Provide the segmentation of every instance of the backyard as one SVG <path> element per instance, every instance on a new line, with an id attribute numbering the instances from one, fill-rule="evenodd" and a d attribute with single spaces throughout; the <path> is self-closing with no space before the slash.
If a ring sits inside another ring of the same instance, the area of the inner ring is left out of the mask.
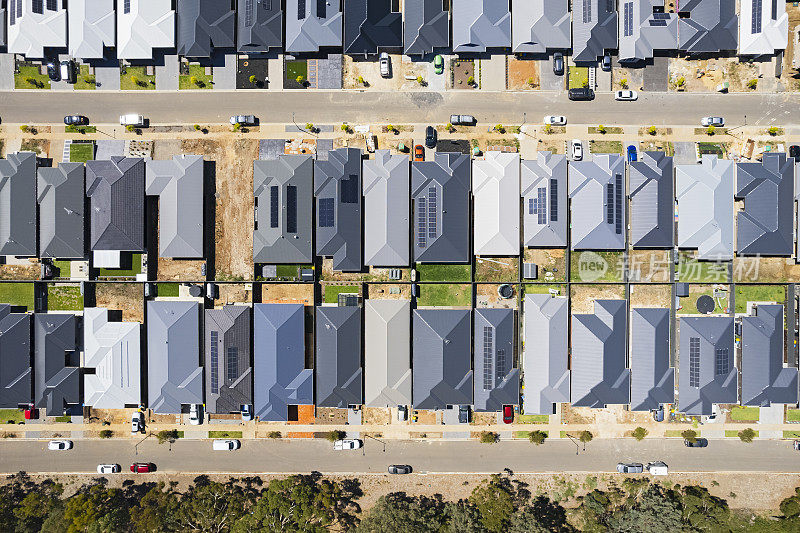
<path id="1" fill-rule="evenodd" d="M 341 293 L 353 293 L 358 294 L 360 289 L 358 286 L 346 285 L 348 286 L 332 285 L 326 285 L 324 288 L 324 303 L 338 303 L 338 295 Z"/>
<path id="2" fill-rule="evenodd" d="M 145 67 L 126 66 L 121 72 L 120 79 L 120 90 L 155 90 L 155 75 L 148 75 Z"/>
<path id="3" fill-rule="evenodd" d="M 582 251 L 580 252 L 571 252 L 570 265 L 570 280 L 574 282 L 621 282 L 623 279 L 624 253 L 619 251 L 604 251 L 592 252 Z M 596 262 L 605 264 L 605 270 L 601 272 L 589 266 Z"/>
<path id="4" fill-rule="evenodd" d="M 786 287 L 782 285 L 736 285 L 735 300 L 735 313 L 747 313 L 747 302 L 773 302 L 783 304 L 786 297 Z"/>
<path id="5" fill-rule="evenodd" d="M 62 286 L 50 284 L 47 289 L 47 302 L 48 310 L 71 311 L 78 311 L 84 309 L 83 298 L 79 286 Z"/>
<path id="6" fill-rule="evenodd" d="M 471 274 L 470 265 L 433 264 L 416 264 L 417 281 L 427 282 L 436 281 L 460 281 L 467 282 L 471 281 Z"/>
<path id="7" fill-rule="evenodd" d="M 157 286 L 157 293 L 159 297 L 178 297 L 179 293 L 180 285 L 177 283 L 159 283 Z"/>
<path id="8" fill-rule="evenodd" d="M 142 253 L 137 253 L 127 254 L 123 253 L 122 256 L 121 268 L 117 269 L 98 269 L 98 277 L 133 277 L 140 273 L 142 269 Z M 126 256 L 129 256 L 130 261 L 126 261 Z"/>
<path id="9" fill-rule="evenodd" d="M 179 75 L 179 90 L 205 89 L 211 89 L 213 86 L 213 74 L 206 74 L 206 67 L 195 64 L 188 64 L 188 69 L 182 68 L 182 71 L 188 73 Z"/>
<path id="10" fill-rule="evenodd" d="M 39 65 L 19 65 L 18 68 L 19 72 L 14 74 L 15 85 L 15 89 L 50 89 L 50 81 L 47 74 L 42 74 Z"/>
<path id="11" fill-rule="evenodd" d="M 466 285 L 444 284 L 441 283 L 437 284 L 419 284 L 419 295 L 417 298 L 417 305 L 422 307 L 427 306 L 460 307 L 464 307 L 471 306 L 472 298 L 471 285 Z"/>
<path id="12" fill-rule="evenodd" d="M 9 283 L 0 283 L 0 302 L 7 303 L 13 306 L 25 307 L 29 311 L 34 311 L 34 283 L 17 283 L 11 282 Z"/>

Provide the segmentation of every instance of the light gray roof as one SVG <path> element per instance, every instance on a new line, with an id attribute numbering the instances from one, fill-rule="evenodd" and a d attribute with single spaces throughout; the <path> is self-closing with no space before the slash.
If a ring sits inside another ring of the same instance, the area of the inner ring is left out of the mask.
<path id="1" fill-rule="evenodd" d="M 145 183 L 145 161 L 141 158 L 131 158 L 113 156 L 111 160 L 86 161 L 86 194 L 90 199 L 90 214 L 91 220 L 90 243 L 91 250 L 144 251 L 144 205 Z"/>
<path id="2" fill-rule="evenodd" d="M 6 35 L 7 13 L 5 7 L 0 6 L 0 46 L 6 46 L 7 42 L 6 41 Z"/>
<path id="3" fill-rule="evenodd" d="M 625 300 L 595 300 L 593 314 L 573 314 L 571 340 L 572 368 L 571 402 L 574 406 L 602 408 L 608 405 L 625 404 L 630 403 L 630 371 L 626 366 L 626 329 L 627 313 Z"/>
<path id="4" fill-rule="evenodd" d="M 254 195 L 257 199 L 255 211 L 256 222 L 253 237 L 253 258 L 255 263 L 309 263 L 313 262 L 312 239 L 312 209 L 313 161 L 309 155 L 280 155 L 276 160 L 254 160 Z"/>
<path id="5" fill-rule="evenodd" d="M 737 380 L 738 372 L 735 366 L 734 327 L 734 317 L 712 316 L 704 317 L 683 317 L 679 319 L 679 387 L 678 410 L 689 415 L 712 415 L 712 404 L 738 403 Z M 691 357 L 694 350 L 695 356 Z"/>
<path id="6" fill-rule="evenodd" d="M 253 401 L 253 374 L 251 364 L 251 307 L 244 305 L 225 305 L 220 309 L 206 309 L 204 313 L 205 321 L 204 326 L 205 380 L 206 408 L 209 413 L 240 413 L 242 405 L 251 405 Z"/>
<path id="7" fill-rule="evenodd" d="M 68 8 L 69 52 L 71 56 L 84 59 L 97 58 L 104 58 L 104 47 L 114 47 L 116 43 L 115 33 L 116 25 L 116 16 L 113 0 L 70 0 Z"/>
<path id="8" fill-rule="evenodd" d="M 650 151 L 640 153 L 639 161 L 629 163 L 631 230 L 632 247 L 638 248 L 671 248 L 674 244 L 674 181 L 673 158 L 662 152 Z"/>
<path id="9" fill-rule="evenodd" d="M 341 271 L 360 271 L 363 266 L 362 260 L 361 177 L 361 150 L 356 148 L 341 148 L 328 152 L 328 161 L 316 160 L 314 164 L 314 193 L 317 201 L 316 222 L 316 255 L 321 256 L 333 256 L 333 269 Z"/>
<path id="10" fill-rule="evenodd" d="M 0 159 L 0 227 L 0 255 L 13 256 L 33 256 L 37 255 L 36 242 L 37 227 L 36 206 L 36 154 L 32 152 L 9 153 L 5 159 Z"/>
<path id="11" fill-rule="evenodd" d="M 483 308 L 474 310 L 474 366 L 477 370 L 477 374 L 474 378 L 474 407 L 476 411 L 500 412 L 504 405 L 519 406 L 520 388 L 520 378 L 519 369 L 514 366 L 516 321 L 516 315 L 513 309 Z"/>
<path id="12" fill-rule="evenodd" d="M 474 211 L 473 210 L 474 251 L 475 255 L 492 255 L 505 256 L 518 255 L 520 248 L 520 218 L 519 209 L 520 187 L 520 154 L 491 151 L 485 154 L 483 159 L 473 159 L 473 174 L 472 187 Z"/>
<path id="13" fill-rule="evenodd" d="M 612 50 L 617 48 L 617 14 L 615 2 L 607 0 L 574 0 L 572 7 L 573 17 L 572 40 L 573 60 L 577 62 L 584 62 L 595 63 L 599 57 L 603 56 L 606 50 Z"/>
<path id="14" fill-rule="evenodd" d="M 334 407 L 345 408 L 350 404 L 361 405 L 363 399 L 361 357 L 361 343 L 362 327 L 361 308 L 357 306 L 332 307 L 317 307 L 316 312 L 316 363 L 315 367 L 316 395 L 316 405 L 320 407 Z"/>
<path id="15" fill-rule="evenodd" d="M 164 257 L 187 258 L 202 258 L 204 254 L 204 163 L 202 155 L 175 155 L 172 160 L 147 160 L 146 169 L 146 195 L 159 196 L 159 256 Z"/>
<path id="16" fill-rule="evenodd" d="M 625 248 L 626 235 L 625 176 L 625 160 L 621 155 L 615 154 L 594 155 L 587 160 L 570 163 L 569 186 L 571 221 L 571 246 L 573 250 L 621 250 Z"/>
<path id="17" fill-rule="evenodd" d="M 39 213 L 39 237 L 40 257 L 63 258 L 84 258 L 84 167 L 83 163 L 62 163 L 57 167 L 42 167 L 38 169 L 37 178 Z"/>
<path id="18" fill-rule="evenodd" d="M 798 369 L 791 367 L 784 367 L 784 306 L 780 304 L 757 304 L 752 306 L 752 316 L 742 317 L 741 341 L 742 345 L 742 372 L 741 401 L 742 405 L 767 407 L 773 403 L 784 404 L 796 404 L 798 400 Z"/>
<path id="19" fill-rule="evenodd" d="M 274 421 L 288 421 L 288 405 L 308 405 L 314 403 L 314 381 L 313 370 L 305 366 L 305 323 L 304 306 L 300 304 L 254 304 L 254 414 L 259 420 Z"/>
<path id="20" fill-rule="evenodd" d="M 11 306 L 7 304 L 0 304 L 0 408 L 15 408 L 20 404 L 28 404 L 32 398 L 31 335 L 31 322 L 30 315 L 22 313 L 11 313 Z"/>
<path id="21" fill-rule="evenodd" d="M 660 405 L 674 403 L 674 369 L 670 367 L 669 333 L 670 329 L 669 309 L 657 308 L 632 308 L 630 361 L 631 373 L 631 391 L 630 410 L 635 411 L 646 411 L 657 409 Z"/>
<path id="22" fill-rule="evenodd" d="M 325 2 L 302 0 L 286 0 L 286 36 L 285 50 L 290 53 L 318 52 L 321 48 L 342 46 L 342 15 L 340 2 Z"/>
<path id="23" fill-rule="evenodd" d="M 267 51 L 271 48 L 280 48 L 283 44 L 283 13 L 280 0 L 237 0 L 238 29 L 237 38 L 237 51 L 246 53 Z"/>
<path id="24" fill-rule="evenodd" d="M 409 158 L 403 154 L 391 155 L 390 150 L 377 150 L 374 159 L 364 161 L 363 168 L 364 222 L 364 263 L 373 266 L 408 266 L 410 261 L 410 247 L 409 240 L 410 222 L 409 177 L 410 173 Z"/>
<path id="25" fill-rule="evenodd" d="M 735 200 L 744 200 L 744 209 L 737 212 L 737 253 L 742 254 L 757 254 L 771 256 L 790 256 L 793 250 L 794 170 L 794 160 L 786 157 L 786 153 L 764 153 L 761 163 L 738 163 L 737 168 L 737 182 Z"/>
<path id="26" fill-rule="evenodd" d="M 736 14 L 736 0 L 683 0 L 680 5 L 679 12 L 682 16 L 679 20 L 679 50 L 692 54 L 713 53 L 737 49 L 738 25 L 738 18 Z"/>
<path id="27" fill-rule="evenodd" d="M 735 182 L 734 177 L 735 165 L 733 161 L 720 159 L 714 154 L 707 154 L 702 157 L 702 165 L 676 165 L 676 197 L 678 204 L 678 247 L 684 248 L 698 249 L 698 259 L 711 260 L 731 260 L 733 255 L 733 199 Z"/>
<path id="28" fill-rule="evenodd" d="M 641 61 L 653 58 L 656 51 L 675 51 L 678 46 L 678 15 L 674 13 L 664 13 L 664 0 L 620 0 L 619 31 L 619 61 Z"/>
<path id="29" fill-rule="evenodd" d="M 80 362 L 77 320 L 74 314 L 63 313 L 63 314 L 34 314 L 35 378 L 35 406 L 46 410 L 47 416 L 62 416 L 67 408 L 81 403 L 80 390 Z"/>
<path id="30" fill-rule="evenodd" d="M 392 13 L 392 0 L 358 0 L 344 3 L 344 53 L 352 55 L 378 54 L 379 49 L 388 48 L 399 49 L 403 44 L 402 30 L 403 26 L 402 15 L 399 11 Z"/>
<path id="31" fill-rule="evenodd" d="M 236 45 L 234 38 L 235 34 L 236 16 L 230 2 L 217 0 L 181 0 L 177 4 L 177 53 L 182 56 L 191 57 L 210 57 L 215 48 L 232 48 Z"/>
<path id="32" fill-rule="evenodd" d="M 523 205 L 524 245 L 530 247 L 564 247 L 567 243 L 567 163 L 566 156 L 544 151 L 539 151 L 535 160 L 523 160 L 521 166 L 521 191 Z M 545 200 L 539 204 L 539 197 Z"/>
<path id="33" fill-rule="evenodd" d="M 513 52 L 542 54 L 550 50 L 565 50 L 571 48 L 571 20 L 568 8 L 569 0 L 528 0 L 524 2 L 515 2 L 513 6 L 512 27 Z"/>
<path id="34" fill-rule="evenodd" d="M 796 202 L 800 203 L 800 161 L 795 161 L 795 185 L 794 198 Z M 798 209 L 796 214 L 795 233 L 795 242 L 797 243 L 796 258 L 800 258 L 800 209 Z"/>
<path id="35" fill-rule="evenodd" d="M 449 46 L 450 40 L 449 29 L 450 31 L 449 12 L 443 10 L 443 3 L 439 0 L 404 0 L 404 50 L 406 55 L 421 55 L 431 53 L 436 49 Z"/>
<path id="36" fill-rule="evenodd" d="M 67 11 L 62 2 L 52 1 L 38 3 L 39 8 L 34 10 L 35 1 L 29 0 L 10 0 L 7 5 L 8 15 L 7 53 L 25 55 L 27 59 L 40 59 L 45 57 L 45 48 L 67 48 Z"/>
<path id="37" fill-rule="evenodd" d="M 568 370 L 568 355 L 567 338 L 569 310 L 567 297 L 552 297 L 548 294 L 526 294 L 524 298 L 524 336 L 522 365 L 524 381 L 523 411 L 527 414 L 553 414 L 553 403 L 570 402 L 570 370 Z"/>
<path id="38" fill-rule="evenodd" d="M 199 305 L 195 302 L 187 301 L 147 301 L 147 326 L 148 392 L 149 408 L 160 414 L 176 414 L 181 412 L 181 406 L 185 404 L 203 404 L 203 369 L 200 365 Z"/>
<path id="39" fill-rule="evenodd" d="M 119 59 L 152 59 L 154 48 L 171 48 L 175 46 L 175 13 L 172 0 L 130 0 L 130 9 L 126 12 L 125 3 L 117 8 L 117 55 Z"/>
<path id="40" fill-rule="evenodd" d="M 437 152 L 434 156 L 434 161 L 412 162 L 412 198 L 414 202 L 414 261 L 419 262 L 470 262 L 470 156 L 462 154 Z M 436 204 L 435 213 L 431 213 L 431 199 Z"/>
<path id="41" fill-rule="evenodd" d="M 410 405 L 412 401 L 412 378 L 410 352 L 411 334 L 411 306 L 409 300 L 366 300 L 365 311 L 364 375 L 365 405 L 373 407 L 392 407 L 400 405 Z"/>
<path id="42" fill-rule="evenodd" d="M 453 52 L 484 52 L 489 48 L 511 47 L 511 16 L 508 0 L 452 0 L 452 18 Z"/>
<path id="43" fill-rule="evenodd" d="M 766 3 L 761 0 L 741 0 L 740 4 L 739 27 L 739 54 L 756 56 L 763 55 L 772 55 L 778 51 L 786 49 L 789 37 L 788 26 L 788 15 L 786 11 L 786 2 L 779 1 Z"/>

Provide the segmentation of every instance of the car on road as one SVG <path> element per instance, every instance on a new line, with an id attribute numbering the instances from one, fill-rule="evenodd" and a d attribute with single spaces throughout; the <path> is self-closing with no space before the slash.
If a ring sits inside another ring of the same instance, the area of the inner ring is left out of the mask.
<path id="1" fill-rule="evenodd" d="M 256 124 L 256 119 L 254 115 L 250 114 L 251 115 L 235 115 L 230 117 L 230 124 L 233 125 L 239 124 L 241 126 L 252 126 Z"/>
<path id="2" fill-rule="evenodd" d="M 470 409 L 468 405 L 462 405 L 459 405 L 458 418 L 459 423 L 465 424 L 469 423 L 470 419 Z"/>
<path id="3" fill-rule="evenodd" d="M 543 122 L 545 125 L 564 126 L 567 124 L 567 120 L 565 116 L 555 116 L 549 115 L 544 117 Z"/>
<path id="4" fill-rule="evenodd" d="M 615 100 L 620 101 L 634 101 L 638 99 L 638 93 L 633 90 L 619 90 L 615 92 Z"/>
<path id="5" fill-rule="evenodd" d="M 636 162 L 637 160 L 638 155 L 637 153 L 637 149 L 635 145 L 629 145 L 626 152 L 627 154 L 627 159 L 629 163 L 632 162 Z"/>
<path id="6" fill-rule="evenodd" d="M 476 123 L 476 121 L 474 117 L 470 115 L 450 115 L 450 124 L 455 125 L 472 125 Z"/>
<path id="7" fill-rule="evenodd" d="M 191 425 L 200 425 L 202 422 L 202 407 L 198 404 L 191 404 L 189 414 L 189 421 Z"/>
<path id="8" fill-rule="evenodd" d="M 388 468 L 388 472 L 391 474 L 410 474 L 412 471 L 412 467 L 408 465 L 390 465 Z"/>
<path id="9" fill-rule="evenodd" d="M 82 115 L 68 115 L 64 117 L 64 124 L 69 126 L 70 125 L 78 126 L 81 125 L 87 125 L 89 122 L 88 118 Z"/>
<path id="10" fill-rule="evenodd" d="M 146 462 L 136 462 L 130 465 L 130 471 L 134 473 L 148 473 L 156 471 L 156 465 L 152 463 Z"/>
<path id="11" fill-rule="evenodd" d="M 353 450 L 361 448 L 363 446 L 363 442 L 359 439 L 344 439 L 342 440 L 338 440 L 334 442 L 334 450 Z"/>
<path id="12" fill-rule="evenodd" d="M 55 451 L 68 450 L 73 448 L 73 442 L 69 440 L 52 440 L 48 442 L 48 450 Z"/>
<path id="13" fill-rule="evenodd" d="M 646 464 L 645 470 L 652 475 L 668 475 L 668 465 L 662 461 L 652 461 Z"/>
<path id="14" fill-rule="evenodd" d="M 583 157 L 583 149 L 582 142 L 578 139 L 573 139 L 570 144 L 571 144 L 571 149 L 572 159 L 575 161 L 581 161 Z"/>
<path id="15" fill-rule="evenodd" d="M 119 117 L 120 125 L 126 126 L 143 127 L 145 123 L 143 115 L 133 114 L 127 114 Z"/>
<path id="16" fill-rule="evenodd" d="M 724 127 L 724 121 L 723 117 L 716 117 L 710 116 L 708 117 L 703 117 L 701 120 L 701 125 L 705 127 L 711 126 L 720 127 Z"/>
<path id="17" fill-rule="evenodd" d="M 424 161 L 425 159 L 425 151 L 423 146 L 421 145 L 416 145 L 414 149 L 414 161 Z"/>
<path id="18" fill-rule="evenodd" d="M 563 53 L 559 52 L 553 53 L 553 73 L 558 76 L 562 76 L 564 73 L 564 58 Z"/>
<path id="19" fill-rule="evenodd" d="M 58 65 L 57 61 L 51 61 L 46 64 L 48 78 L 52 81 L 60 81 L 60 69 Z"/>
<path id="20" fill-rule="evenodd" d="M 793 443 L 793 447 L 795 451 L 800 451 L 800 440 L 794 440 Z"/>
<path id="21" fill-rule="evenodd" d="M 607 72 L 611 71 L 612 67 L 612 60 L 610 54 L 605 54 L 602 59 L 601 64 L 601 69 L 606 72 Z"/>
<path id="22" fill-rule="evenodd" d="M 585 87 L 580 88 L 573 88 L 569 89 L 568 94 L 568 98 L 573 101 L 590 101 L 595 98 L 595 94 L 592 88 Z"/>
<path id="23" fill-rule="evenodd" d="M 215 439 L 212 444 L 212 449 L 215 451 L 231 451 L 239 449 L 241 445 L 240 441 L 236 439 Z"/>
<path id="24" fill-rule="evenodd" d="M 800 146 L 796 145 L 791 145 L 789 148 L 789 157 L 790 157 L 794 158 L 796 162 L 800 162 Z"/>
<path id="25" fill-rule="evenodd" d="M 645 470 L 643 464 L 639 463 L 623 463 L 621 462 L 617 464 L 617 473 L 641 473 Z"/>
<path id="26" fill-rule="evenodd" d="M 503 422 L 506 424 L 511 424 L 514 419 L 514 410 L 512 405 L 503 405 Z"/>
<path id="27" fill-rule="evenodd" d="M 107 474 L 118 473 L 122 470 L 119 464 L 101 464 L 97 466 L 97 474 Z"/>
<path id="28" fill-rule="evenodd" d="M 444 61 L 442 56 L 437 54 L 434 58 L 434 70 L 436 74 L 442 74 L 444 70 Z"/>
<path id="29" fill-rule="evenodd" d="M 435 148 L 437 139 L 437 133 L 435 128 L 431 126 L 426 126 L 425 146 L 432 149 Z"/>
<path id="30" fill-rule="evenodd" d="M 686 447 L 695 448 L 695 447 L 699 448 L 703 448 L 708 446 L 708 440 L 704 438 L 697 438 L 692 441 L 688 439 L 684 439 L 684 444 Z"/>
<path id="31" fill-rule="evenodd" d="M 246 422 L 252 420 L 253 417 L 252 412 L 252 406 L 249 404 L 247 404 L 242 406 L 241 411 L 241 415 L 242 421 Z"/>
<path id="32" fill-rule="evenodd" d="M 391 62 L 388 53 L 382 52 L 379 57 L 379 62 L 380 74 L 382 78 L 388 78 L 392 75 L 390 74 Z"/>
<path id="33" fill-rule="evenodd" d="M 135 411 L 131 416 L 131 434 L 138 434 L 144 430 L 144 422 L 143 413 L 139 411 Z"/>

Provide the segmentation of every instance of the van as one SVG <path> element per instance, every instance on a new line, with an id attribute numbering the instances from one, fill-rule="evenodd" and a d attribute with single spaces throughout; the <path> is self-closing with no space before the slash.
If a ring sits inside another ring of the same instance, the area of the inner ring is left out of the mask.
<path id="1" fill-rule="evenodd" d="M 120 125 L 126 126 L 143 127 L 144 125 L 144 118 L 142 115 L 134 114 L 127 114 L 119 117 Z"/>
<path id="2" fill-rule="evenodd" d="M 645 470 L 654 476 L 664 475 L 668 475 L 668 465 L 662 461 L 655 461 L 653 462 L 649 462 L 646 467 Z"/>
<path id="3" fill-rule="evenodd" d="M 71 60 L 65 60 L 60 63 L 60 76 L 62 80 L 66 82 L 71 84 L 76 82 L 75 63 Z"/>
<path id="4" fill-rule="evenodd" d="M 213 441 L 212 446 L 213 451 L 231 451 L 236 450 L 240 448 L 240 441 L 236 439 L 219 439 Z"/>

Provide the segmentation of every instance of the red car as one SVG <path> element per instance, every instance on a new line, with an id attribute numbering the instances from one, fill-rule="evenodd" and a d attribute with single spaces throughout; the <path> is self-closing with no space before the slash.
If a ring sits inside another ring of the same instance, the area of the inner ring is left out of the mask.
<path id="1" fill-rule="evenodd" d="M 421 145 L 416 145 L 414 149 L 414 161 L 424 161 L 425 159 L 425 151 L 423 146 Z"/>
<path id="2" fill-rule="evenodd" d="M 513 405 L 503 405 L 503 422 L 506 424 L 510 424 L 513 422 L 514 414 Z"/>
<path id="3" fill-rule="evenodd" d="M 149 473 L 155 471 L 155 465 L 152 463 L 146 463 L 139 462 L 133 463 L 130 467 L 130 471 L 134 473 Z"/>

